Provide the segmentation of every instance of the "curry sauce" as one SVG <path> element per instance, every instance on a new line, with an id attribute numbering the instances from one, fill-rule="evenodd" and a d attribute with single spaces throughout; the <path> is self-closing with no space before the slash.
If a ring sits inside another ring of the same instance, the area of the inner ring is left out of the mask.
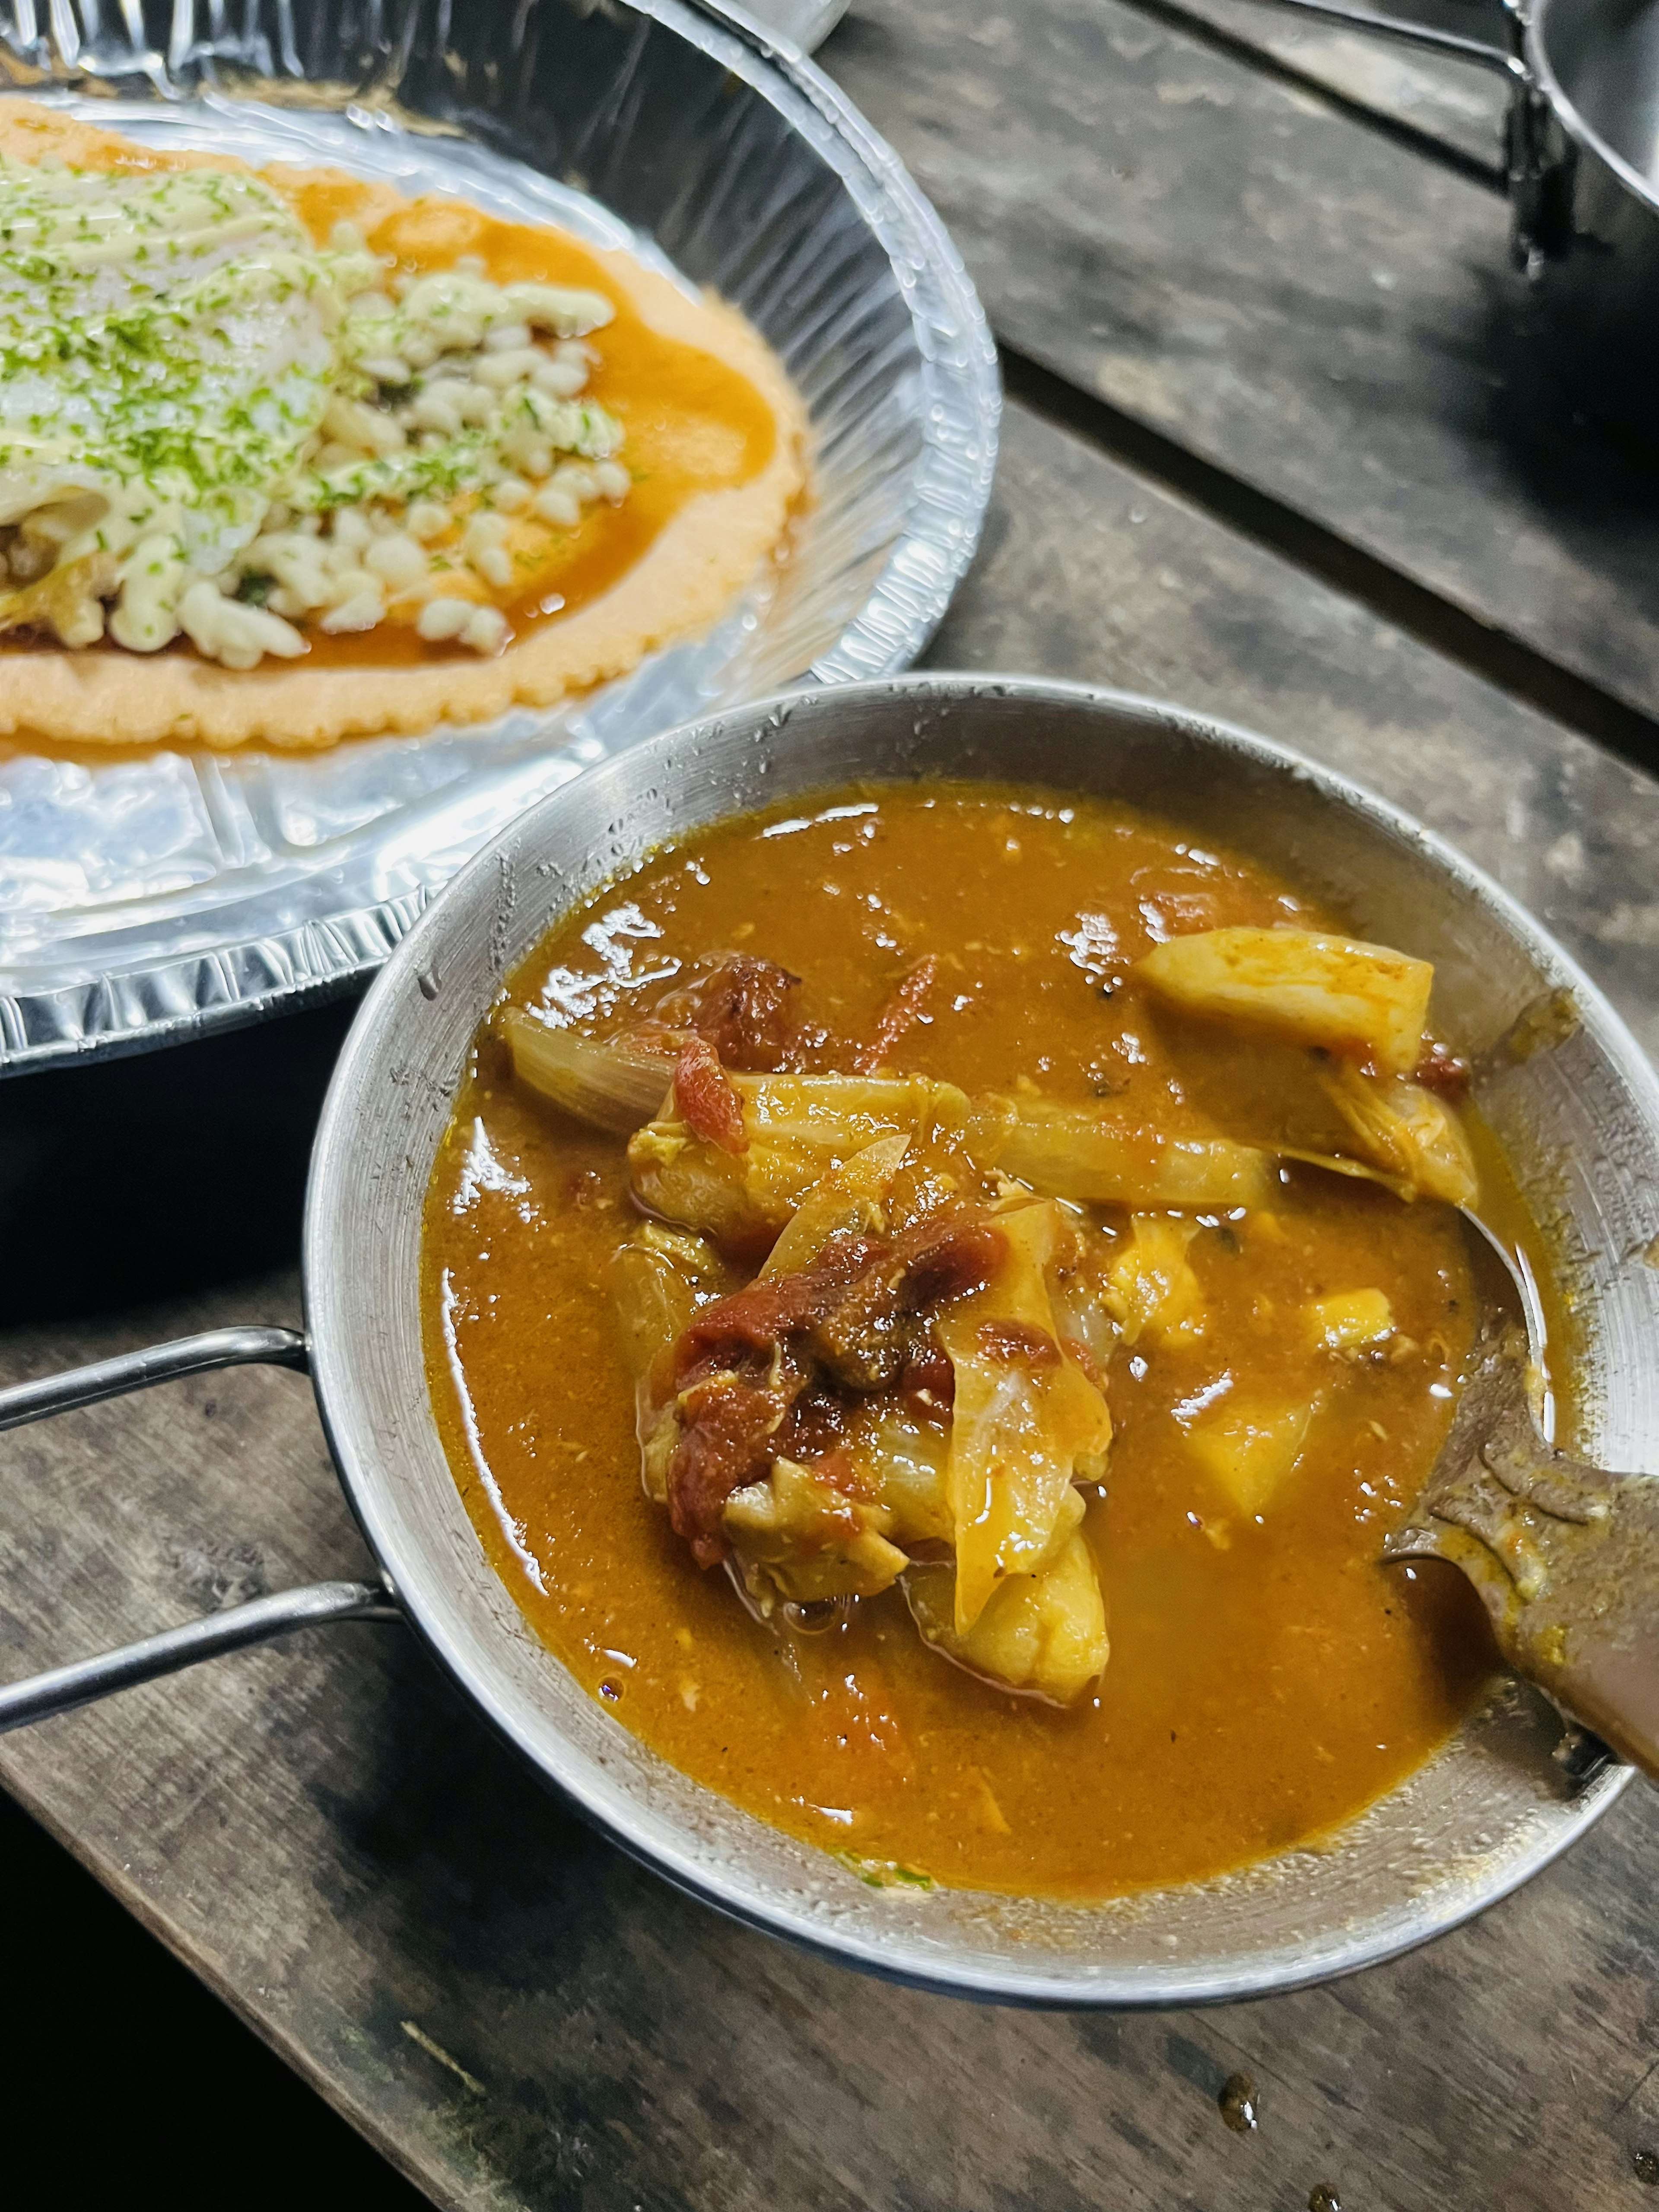
<path id="1" fill-rule="evenodd" d="M 875 1038 L 892 1073 L 1164 1133 L 1171 1142 L 1267 1147 L 1272 1179 L 1248 1204 L 1170 1209 L 1188 1286 L 1183 1317 L 1157 1329 L 1121 1319 L 1074 1347 L 1109 1408 L 1110 1449 L 1085 1482 L 1081 1537 L 1104 1596 L 1110 1660 L 1070 1705 L 1010 1692 L 928 1648 L 898 1587 L 829 1607 L 746 1607 L 720 1567 L 702 1568 L 641 1484 L 634 1387 L 611 1293 L 613 1256 L 641 1221 L 623 1138 L 581 1126 L 515 1079 L 497 1027 L 485 1030 L 435 1169 L 425 1222 L 423 1299 L 433 1405 L 479 1538 L 538 1634 L 621 1723 L 708 1787 L 870 1873 L 1040 1895 L 1094 1897 L 1213 1875 L 1329 1831 L 1401 1781 L 1457 1726 L 1498 1663 L 1474 1594 L 1450 1568 L 1379 1565 L 1382 1538 L 1411 1503 L 1443 1436 L 1476 1316 L 1461 1230 L 1451 1207 L 1286 1157 L 1342 1151 L 1318 1049 L 1179 1011 L 1137 970 L 1153 946 L 1200 933 L 1273 926 L 1310 933 L 1342 926 L 1263 868 L 1127 809 L 1034 791 L 945 784 L 863 789 L 731 823 L 658 854 L 562 921 L 510 981 L 506 1000 L 583 1037 L 628 1032 L 708 955 L 740 950 L 793 971 L 804 1066 L 844 1068 Z M 1063 1208 L 1118 1269 L 1139 1231 L 1125 1207 L 1085 1202 Z M 1328 1319 L 1370 1298 L 1389 1329 L 1358 1354 Z M 720 1290 L 738 1291 L 754 1271 L 757 1252 L 725 1254 Z"/>

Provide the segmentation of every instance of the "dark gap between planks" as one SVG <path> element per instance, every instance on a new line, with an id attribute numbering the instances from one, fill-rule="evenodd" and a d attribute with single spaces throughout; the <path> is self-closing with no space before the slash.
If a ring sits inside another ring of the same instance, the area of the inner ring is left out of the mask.
<path id="1" fill-rule="evenodd" d="M 1126 6 L 1170 30 L 1313 99 L 1352 122 L 1500 197 L 1508 197 L 1504 169 L 1498 161 L 1486 161 L 1422 129 L 1372 106 L 1224 28 L 1168 0 L 1123 0 Z"/>
<path id="2" fill-rule="evenodd" d="M 430 2212 L 429 2201 L 263 2041 L 21 1806 L 0 1791 L 0 1871 L 15 1903 L 7 1936 L 7 2001 L 13 2015 L 27 2024 L 8 2063 L 7 2093 L 15 2141 L 68 2146 L 53 2157 L 74 2179 L 66 2201 L 87 2206 L 118 2203 L 134 2196 L 145 2173 L 177 2212 L 213 2212 L 232 2194 L 239 2212 L 290 2212 L 293 2206 L 339 2203 L 356 2212 Z M 88 2081 L 97 2081 L 95 2120 L 88 2120 Z"/>
<path id="3" fill-rule="evenodd" d="M 1181 446 L 1176 441 L 1005 344 L 999 349 L 1007 396 L 1268 550 L 1497 688 L 1648 771 L 1659 775 L 1659 723 L 1506 634 L 1488 626 L 1380 559 Z"/>

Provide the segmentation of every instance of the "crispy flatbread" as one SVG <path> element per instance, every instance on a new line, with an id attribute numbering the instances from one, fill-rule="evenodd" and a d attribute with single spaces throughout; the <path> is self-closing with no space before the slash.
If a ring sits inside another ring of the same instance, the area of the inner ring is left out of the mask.
<path id="1" fill-rule="evenodd" d="M 709 354 L 750 383 L 774 412 L 778 433 L 771 459 L 746 483 L 696 495 L 672 516 L 635 564 L 610 588 L 567 617 L 541 623 L 492 659 L 435 657 L 416 665 L 323 666 L 267 662 L 247 672 L 231 672 L 181 649 L 149 657 L 111 647 L 82 651 L 0 648 L 0 736 L 94 745 L 190 741 L 226 750 L 250 743 L 292 750 L 325 748 L 349 735 L 424 732 L 441 723 L 478 723 L 520 705 L 541 708 L 632 671 L 647 653 L 706 631 L 723 615 L 776 552 L 806 485 L 806 410 L 775 355 L 740 314 L 709 294 L 695 300 L 623 252 L 593 250 L 605 280 L 654 331 Z M 0 99 L 0 155 L 35 163 L 54 155 L 76 167 L 109 167 L 134 156 L 132 143 L 20 98 Z M 223 155 L 169 157 L 227 170 L 247 167 Z M 278 185 L 307 172 L 264 172 Z"/>

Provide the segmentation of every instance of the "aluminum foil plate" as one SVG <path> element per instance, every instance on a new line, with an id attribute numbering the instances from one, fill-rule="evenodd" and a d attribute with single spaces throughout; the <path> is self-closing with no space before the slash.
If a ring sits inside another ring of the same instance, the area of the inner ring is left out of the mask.
<path id="1" fill-rule="evenodd" d="M 710 286 L 744 310 L 781 356 L 811 412 L 817 498 L 786 564 L 713 633 L 566 707 L 413 739 L 355 740 L 315 757 L 182 750 L 97 757 L 0 753 L 0 1072 L 147 1048 L 331 995 L 377 966 L 454 871 L 510 817 L 592 763 L 665 727 L 802 681 L 829 684 L 898 672 L 924 647 L 973 554 L 990 491 L 1000 403 L 994 349 L 960 258 L 898 160 L 789 40 L 749 16 L 655 0 L 0 0 L 0 82 L 152 143 L 229 150 L 251 161 L 332 162 L 410 191 L 451 192 L 508 217 L 557 223 L 598 244 L 628 247 L 691 287 Z"/>

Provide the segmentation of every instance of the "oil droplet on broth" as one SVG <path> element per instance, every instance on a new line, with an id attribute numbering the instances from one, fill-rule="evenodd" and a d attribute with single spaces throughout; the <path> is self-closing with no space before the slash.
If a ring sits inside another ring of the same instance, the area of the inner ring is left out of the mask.
<path id="1" fill-rule="evenodd" d="M 1222 2118 L 1229 2128 L 1240 2134 L 1254 2132 L 1259 2125 L 1255 2085 L 1251 2075 L 1239 2071 L 1229 2076 L 1218 2094 L 1218 2102 Z"/>

